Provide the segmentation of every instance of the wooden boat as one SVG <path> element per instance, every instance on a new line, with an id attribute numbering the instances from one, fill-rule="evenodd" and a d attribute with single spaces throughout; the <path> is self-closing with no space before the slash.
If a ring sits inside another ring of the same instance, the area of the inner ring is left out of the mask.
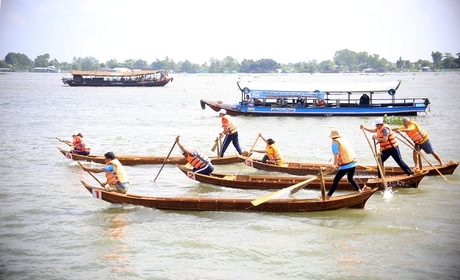
<path id="1" fill-rule="evenodd" d="M 282 189 L 307 180 L 314 177 L 289 176 L 267 175 L 235 175 L 229 173 L 225 174 L 213 172 L 211 175 L 205 175 L 196 173 L 182 165 L 175 165 L 189 178 L 204 183 L 232 188 L 243 189 Z M 417 188 L 420 182 L 429 171 L 424 171 L 418 173 L 413 176 L 403 175 L 385 177 L 387 187 L 398 188 Z M 375 188 L 384 189 L 381 179 L 377 178 L 361 177 L 355 177 L 356 180 L 361 189 L 365 186 Z M 356 191 L 344 176 L 339 183 L 338 189 L 343 190 L 351 190 Z M 316 179 L 303 188 L 305 189 L 321 190 L 320 180 Z M 333 177 L 324 177 L 324 182 L 327 189 L 331 188 L 333 181 Z"/>
<path id="2" fill-rule="evenodd" d="M 245 164 L 260 170 L 285 173 L 293 175 L 298 175 L 302 176 L 307 175 L 313 175 L 317 174 L 320 167 L 325 168 L 332 167 L 332 164 L 312 163 L 307 163 L 285 162 L 282 166 L 264 163 L 257 159 L 241 157 L 242 160 L 245 160 Z M 421 169 L 429 171 L 426 176 L 436 176 L 440 174 L 435 170 L 437 169 L 443 175 L 453 174 L 460 162 L 450 161 L 444 166 L 435 165 L 436 169 L 431 166 L 425 166 Z M 365 166 L 357 166 L 355 170 L 357 176 L 372 176 L 376 177 L 378 173 L 377 167 Z M 385 166 L 385 176 L 393 176 L 405 174 L 401 167 Z"/>
<path id="3" fill-rule="evenodd" d="M 394 82 L 357 84 L 331 85 L 259 83 L 254 82 L 243 84 L 236 82 L 241 92 L 241 100 L 236 104 L 204 99 L 200 101 L 202 109 L 206 109 L 206 105 L 217 112 L 222 109 L 226 110 L 228 115 L 261 116 L 369 116 L 396 115 L 415 115 L 419 112 L 426 112 L 430 103 L 429 98 L 396 98 L 395 94 L 400 85 L 401 81 Z M 352 97 L 353 93 L 361 95 L 357 97 Z"/>
<path id="4" fill-rule="evenodd" d="M 160 156 L 138 155 L 117 155 L 117 159 L 124 165 L 137 165 L 160 164 L 186 164 L 187 160 L 182 156 L 169 156 L 165 163 L 166 156 Z M 70 159 L 78 161 L 86 161 L 98 163 L 105 164 L 105 157 L 102 155 L 91 155 L 85 156 L 71 153 L 69 150 L 64 150 L 58 146 L 57 148 L 61 154 Z M 242 161 L 237 154 L 232 156 L 216 157 L 210 157 L 211 161 L 213 165 L 218 165 L 236 163 Z"/>
<path id="5" fill-rule="evenodd" d="M 319 199 L 272 199 L 264 203 L 255 206 L 251 203 L 254 199 L 240 198 L 217 198 L 195 197 L 155 197 L 130 194 L 122 194 L 114 192 L 108 192 L 101 188 L 91 186 L 83 181 L 81 181 L 85 188 L 96 198 L 115 204 L 129 204 L 165 210 L 198 211 L 231 211 L 254 212 L 312 212 L 337 210 L 347 208 L 363 209 L 367 201 L 377 190 L 377 188 L 347 195 L 334 196 L 325 202 Z"/>
<path id="6" fill-rule="evenodd" d="M 168 77 L 167 71 L 151 70 L 144 70 L 140 71 L 120 72 L 82 71 L 71 71 L 72 78 L 62 78 L 63 83 L 70 86 L 100 86 L 135 87 L 143 86 L 148 87 L 160 87 L 164 86 L 168 83 L 173 81 L 173 77 Z"/>

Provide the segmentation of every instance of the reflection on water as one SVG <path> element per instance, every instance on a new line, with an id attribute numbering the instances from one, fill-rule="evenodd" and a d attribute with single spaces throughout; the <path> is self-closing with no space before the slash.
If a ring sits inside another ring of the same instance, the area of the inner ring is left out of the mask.
<path id="1" fill-rule="evenodd" d="M 126 235 L 125 231 L 128 224 L 126 221 L 126 213 L 118 214 L 110 214 L 104 219 L 104 223 L 103 228 L 106 232 L 102 236 L 109 239 L 107 245 L 111 247 L 107 250 L 101 251 L 101 261 L 109 263 L 113 272 L 125 272 L 133 270 L 129 265 L 129 259 L 127 259 L 127 256 L 131 250 L 130 245 L 124 240 Z"/>

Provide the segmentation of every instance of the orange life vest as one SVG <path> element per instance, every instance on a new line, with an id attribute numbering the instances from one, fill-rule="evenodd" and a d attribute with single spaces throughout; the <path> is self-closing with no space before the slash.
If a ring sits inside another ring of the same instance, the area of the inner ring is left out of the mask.
<path id="1" fill-rule="evenodd" d="M 112 164 L 114 167 L 114 171 L 110 172 L 106 172 L 107 183 L 110 185 L 116 185 L 122 183 L 129 183 L 128 179 L 127 174 L 124 168 L 121 164 L 118 159 L 114 159 L 106 163 L 108 165 Z"/>
<path id="2" fill-rule="evenodd" d="M 270 162 L 274 164 L 281 165 L 282 165 L 282 157 L 280 152 L 276 144 L 271 144 L 266 147 L 266 152 L 268 156 Z"/>
<path id="3" fill-rule="evenodd" d="M 411 122 L 408 127 L 409 127 L 413 124 L 415 127 L 415 129 L 411 130 L 406 132 L 409 137 L 411 138 L 414 143 L 418 145 L 422 144 L 427 141 L 429 137 L 427 133 L 416 123 L 411 121 Z"/>
<path id="4" fill-rule="evenodd" d="M 191 151 L 191 153 L 189 154 L 187 154 L 187 160 L 194 168 L 199 169 L 205 167 L 205 166 L 210 164 L 210 160 L 208 157 L 200 155 L 197 151 Z"/>
<path id="5" fill-rule="evenodd" d="M 85 140 L 79 136 L 74 136 L 73 141 L 73 146 L 75 150 L 84 151 L 90 151 L 90 147 L 87 146 Z"/>
<path id="6" fill-rule="evenodd" d="M 380 148 L 381 151 L 396 147 L 398 144 L 394 135 L 394 134 L 390 128 L 385 124 L 384 124 L 379 128 L 381 129 L 377 129 L 376 134 L 378 138 L 380 138 L 384 137 L 382 133 L 383 129 L 387 128 L 389 132 L 388 138 L 387 141 L 383 142 L 379 142 Z"/>
<path id="7" fill-rule="evenodd" d="M 225 134 L 230 135 L 236 132 L 237 131 L 237 127 L 236 126 L 233 122 L 231 117 L 228 115 L 224 115 L 222 118 L 222 127 L 224 128 Z"/>
<path id="8" fill-rule="evenodd" d="M 334 139 L 333 138 L 333 142 L 337 142 L 339 147 L 339 151 L 338 164 L 340 166 L 348 164 L 355 161 L 355 154 L 353 149 L 349 141 L 343 137 L 339 137 Z"/>

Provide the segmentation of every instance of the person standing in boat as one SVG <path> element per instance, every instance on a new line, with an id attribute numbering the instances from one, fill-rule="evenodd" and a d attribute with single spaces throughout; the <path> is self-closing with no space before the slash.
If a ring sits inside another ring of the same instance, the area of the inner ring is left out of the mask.
<path id="1" fill-rule="evenodd" d="M 262 162 L 264 163 L 277 164 L 275 165 L 281 166 L 283 162 L 281 154 L 274 140 L 270 138 L 269 139 L 265 139 L 262 135 L 263 134 L 259 134 L 260 138 L 265 141 L 266 145 L 266 149 L 264 150 L 251 150 L 250 152 L 266 153 L 262 159 Z"/>
<path id="2" fill-rule="evenodd" d="M 404 125 L 400 127 L 391 129 L 394 131 L 401 132 L 406 132 L 406 133 L 414 143 L 413 160 L 414 160 L 415 168 L 419 166 L 418 158 L 419 160 L 418 154 L 415 152 L 422 149 L 425 153 L 434 155 L 433 156 L 439 163 L 442 167 L 444 165 L 438 153 L 434 151 L 428 134 L 415 122 L 405 116 L 402 120 L 403 124 Z"/>
<path id="3" fill-rule="evenodd" d="M 355 158 L 355 154 L 353 149 L 350 143 L 347 139 L 340 135 L 339 130 L 332 130 L 329 136 L 332 140 L 332 151 L 334 159 L 334 163 L 333 164 L 336 169 L 338 169 L 331 187 L 325 198 L 327 200 L 331 197 L 337 188 L 340 181 L 346 173 L 349 184 L 350 182 L 358 192 L 362 192 L 358 184 L 354 178 L 355 170 L 357 164 Z"/>
<path id="4" fill-rule="evenodd" d="M 113 152 L 109 152 L 104 155 L 106 164 L 105 168 L 88 168 L 82 165 L 82 168 L 86 171 L 92 172 L 96 173 L 105 172 L 106 174 L 107 181 L 102 184 L 108 192 L 116 192 L 126 194 L 128 190 L 129 186 L 129 182 L 127 174 L 124 168 L 117 158 Z"/>
<path id="5" fill-rule="evenodd" d="M 188 150 L 180 143 L 179 136 L 177 136 L 176 141 L 179 147 L 182 151 L 184 156 L 193 168 L 193 172 L 205 175 L 210 175 L 214 170 L 214 168 L 212 164 L 210 159 L 206 156 L 204 156 L 199 153 L 195 150 Z"/>
<path id="6" fill-rule="evenodd" d="M 237 127 L 234 123 L 232 119 L 228 114 L 227 116 L 227 112 L 224 108 L 219 111 L 219 116 L 221 117 L 221 121 L 223 130 L 220 134 L 221 137 L 225 135 L 220 154 L 220 157 L 223 157 L 225 152 L 231 142 L 233 145 L 237 151 L 240 155 L 243 153 L 241 148 L 239 144 Z"/>
<path id="7" fill-rule="evenodd" d="M 90 153 L 90 147 L 86 145 L 86 143 L 82 134 L 77 132 L 75 132 L 72 136 L 73 140 L 72 144 L 73 150 L 72 148 L 71 153 L 81 155 L 88 156 Z"/>
<path id="8" fill-rule="evenodd" d="M 384 122 L 383 118 L 378 118 L 374 121 L 376 128 L 371 129 L 364 127 L 361 123 L 360 128 L 370 132 L 377 133 L 372 138 L 378 142 L 381 150 L 381 156 L 380 154 L 382 164 L 391 156 L 407 175 L 411 175 L 414 173 L 407 164 L 403 160 L 401 156 L 399 148 L 398 143 L 392 131 Z M 379 171 L 378 177 L 381 176 Z"/>

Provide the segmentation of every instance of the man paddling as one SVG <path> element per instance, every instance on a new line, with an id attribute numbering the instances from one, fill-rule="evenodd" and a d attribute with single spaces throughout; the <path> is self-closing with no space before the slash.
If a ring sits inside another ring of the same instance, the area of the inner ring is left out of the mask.
<path id="1" fill-rule="evenodd" d="M 332 150 L 334 157 L 334 167 L 338 169 L 331 188 L 324 199 L 328 201 L 337 188 L 340 181 L 346 173 L 347 175 L 348 182 L 352 184 L 355 189 L 359 192 L 362 192 L 358 184 L 354 178 L 355 170 L 357 164 L 355 158 L 355 154 L 351 145 L 349 141 L 345 138 L 341 136 L 338 130 L 332 130 L 329 136 L 332 140 Z"/>
<path id="2" fill-rule="evenodd" d="M 129 182 L 127 174 L 124 168 L 113 152 L 109 152 L 104 155 L 106 164 L 105 168 L 88 168 L 82 165 L 82 167 L 85 171 L 97 173 L 104 172 L 106 173 L 107 182 L 100 184 L 106 187 L 104 188 L 110 192 L 118 192 L 124 194 L 128 192 Z"/>
<path id="3" fill-rule="evenodd" d="M 193 168 L 193 172 L 205 175 L 210 175 L 214 170 L 214 168 L 212 164 L 211 165 L 211 160 L 207 157 L 202 155 L 195 150 L 188 150 L 181 144 L 179 140 L 180 136 L 177 136 L 176 141 L 179 147 L 182 151 L 184 156 Z"/>
<path id="4" fill-rule="evenodd" d="M 414 143 L 413 159 L 414 161 L 415 167 L 419 167 L 418 156 L 416 150 L 422 150 L 428 154 L 432 154 L 433 156 L 439 163 L 442 167 L 444 165 L 439 154 L 435 152 L 430 141 L 429 136 L 418 124 L 407 117 L 402 118 L 403 126 L 391 129 L 394 131 L 401 132 L 406 132 L 406 133 Z"/>
<path id="5" fill-rule="evenodd" d="M 225 135 L 220 154 L 220 157 L 223 157 L 226 150 L 230 143 L 232 143 L 239 154 L 240 156 L 243 153 L 241 148 L 239 144 L 237 127 L 234 123 L 232 119 L 228 114 L 227 116 L 227 112 L 224 108 L 219 111 L 219 115 L 221 118 L 222 125 L 223 131 L 220 135 L 221 136 Z"/>
<path id="6" fill-rule="evenodd" d="M 370 132 L 377 133 L 371 137 L 379 143 L 381 154 L 380 156 L 382 164 L 391 156 L 407 175 L 413 175 L 413 172 L 407 164 L 403 160 L 401 156 L 397 140 L 392 131 L 384 122 L 383 118 L 378 118 L 374 121 L 376 128 L 372 128 L 374 129 L 364 127 L 361 123 L 360 128 Z M 380 172 L 378 174 L 379 179 L 381 177 Z"/>

